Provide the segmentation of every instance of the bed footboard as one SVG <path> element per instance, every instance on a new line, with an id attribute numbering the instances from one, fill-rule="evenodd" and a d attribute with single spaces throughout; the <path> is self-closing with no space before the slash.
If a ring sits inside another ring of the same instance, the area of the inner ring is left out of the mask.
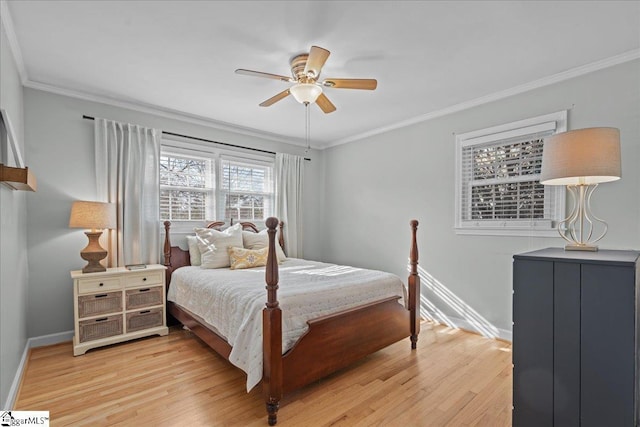
<path id="1" fill-rule="evenodd" d="M 409 337 L 409 311 L 398 301 L 400 297 L 395 296 L 341 312 L 308 321 L 309 330 L 283 358 L 284 373 L 283 384 L 284 394 L 311 383 L 352 364 L 356 361 L 403 339 Z"/>
<path id="2" fill-rule="evenodd" d="M 408 300 L 406 308 L 397 302 L 399 297 L 389 298 L 309 321 L 309 330 L 286 355 L 282 356 L 282 314 L 277 297 L 278 283 L 278 263 L 275 250 L 275 238 L 278 219 L 271 217 L 266 222 L 269 239 L 269 250 L 266 269 L 267 301 L 263 313 L 263 392 L 270 426 L 276 424 L 279 404 L 284 392 L 292 391 L 347 366 L 351 363 L 402 339 L 410 337 L 411 349 L 416 349 L 420 325 L 420 279 L 418 273 L 417 220 L 411 220 L 410 274 L 408 280 Z"/>

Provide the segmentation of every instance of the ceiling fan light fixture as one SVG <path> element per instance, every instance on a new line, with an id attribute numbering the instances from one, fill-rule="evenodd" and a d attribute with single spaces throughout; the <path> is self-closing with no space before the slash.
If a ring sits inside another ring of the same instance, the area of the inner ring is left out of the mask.
<path id="1" fill-rule="evenodd" d="M 299 83 L 292 86 L 289 90 L 290 92 L 296 100 L 300 103 L 314 103 L 322 92 L 322 88 L 316 84 L 310 83 Z"/>

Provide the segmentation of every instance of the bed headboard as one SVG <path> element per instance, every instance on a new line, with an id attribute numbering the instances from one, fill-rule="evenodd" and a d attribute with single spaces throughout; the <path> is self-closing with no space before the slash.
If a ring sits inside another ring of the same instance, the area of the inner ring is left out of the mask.
<path id="1" fill-rule="evenodd" d="M 188 250 L 184 250 L 177 246 L 172 246 L 170 239 L 170 231 L 171 221 L 164 221 L 165 237 L 163 250 L 164 258 L 164 264 L 166 268 L 166 284 L 167 290 L 169 285 L 172 272 L 178 268 L 191 265 L 190 260 L 190 256 Z M 242 226 L 243 230 L 258 233 L 259 231 L 256 225 L 251 222 L 239 222 Z M 279 225 L 279 237 L 278 242 L 284 251 L 285 247 L 283 233 L 284 224 L 280 220 Z M 218 230 L 226 223 L 223 221 L 214 221 L 207 224 L 205 227 Z M 233 225 L 233 219 L 230 224 Z"/>

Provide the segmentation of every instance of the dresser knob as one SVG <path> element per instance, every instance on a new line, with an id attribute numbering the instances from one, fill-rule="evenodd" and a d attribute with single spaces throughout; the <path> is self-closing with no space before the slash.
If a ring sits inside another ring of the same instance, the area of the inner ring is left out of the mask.
<path id="1" fill-rule="evenodd" d="M 99 283 L 99 285 L 100 287 L 104 286 L 104 283 Z"/>
<path id="2" fill-rule="evenodd" d="M 144 276 L 143 281 L 146 281 L 148 279 L 145 277 Z"/>

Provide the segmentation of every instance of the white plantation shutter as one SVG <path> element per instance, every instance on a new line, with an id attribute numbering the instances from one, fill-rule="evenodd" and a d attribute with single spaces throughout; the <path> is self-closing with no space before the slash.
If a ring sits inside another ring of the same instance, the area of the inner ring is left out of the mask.
<path id="1" fill-rule="evenodd" d="M 172 153 L 163 151 L 160 158 L 160 219 L 165 220 L 187 220 L 202 221 L 213 217 L 215 203 L 214 198 L 213 162 L 211 158 Z"/>
<path id="2" fill-rule="evenodd" d="M 457 175 L 456 226 L 458 230 L 484 230 L 483 234 L 493 234 L 490 230 L 551 230 L 563 212 L 563 195 L 561 188 L 543 185 L 539 183 L 545 137 L 553 134 L 566 123 L 566 114 L 558 116 L 552 115 L 557 120 L 545 121 L 550 115 L 525 121 L 461 135 L 457 137 Z"/>
<path id="3" fill-rule="evenodd" d="M 273 163 L 263 162 L 245 159 L 223 157 L 221 161 L 220 194 L 220 209 L 224 211 L 219 213 L 226 219 L 257 221 L 261 221 L 272 215 L 274 190 L 273 185 Z"/>

